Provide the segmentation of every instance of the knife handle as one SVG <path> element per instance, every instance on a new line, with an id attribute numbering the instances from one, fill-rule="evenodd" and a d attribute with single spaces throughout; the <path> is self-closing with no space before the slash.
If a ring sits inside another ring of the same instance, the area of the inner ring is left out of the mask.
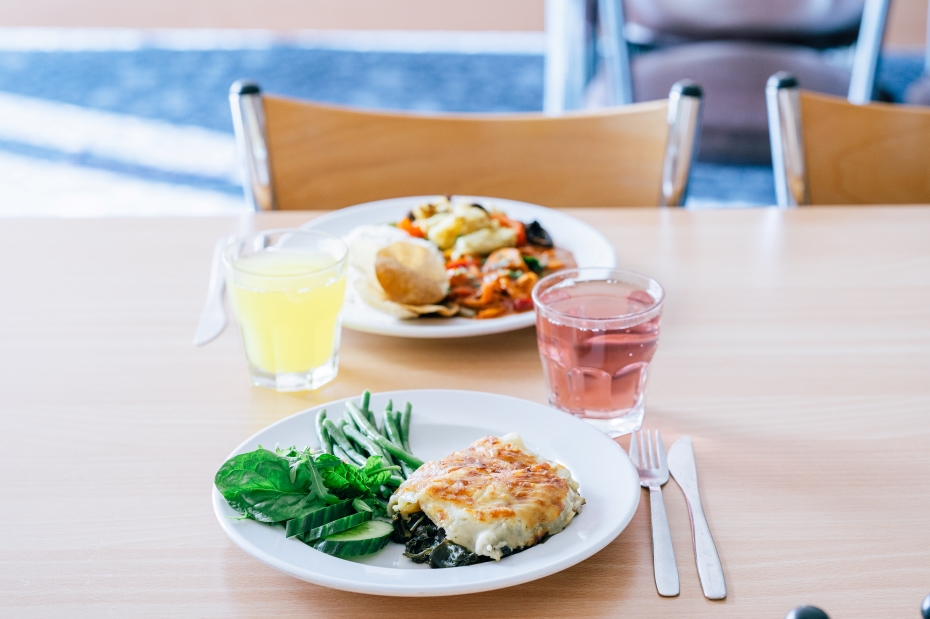
<path id="1" fill-rule="evenodd" d="M 231 235 L 218 240 L 215 246 L 211 264 L 211 272 L 208 290 L 208 295 L 214 299 L 218 298 L 222 299 L 223 293 L 225 286 L 225 277 L 223 265 L 223 254 L 226 248 L 236 239 Z"/>
<path id="2" fill-rule="evenodd" d="M 727 596 L 725 581 L 722 566 L 716 548 L 699 499 L 688 502 L 697 569 L 705 597 L 712 600 L 723 599 Z"/>
<path id="3" fill-rule="evenodd" d="M 654 562 L 654 574 L 658 593 L 662 596 L 670 597 L 679 595 L 679 581 L 676 564 L 664 502 L 660 486 L 649 486 Z"/>

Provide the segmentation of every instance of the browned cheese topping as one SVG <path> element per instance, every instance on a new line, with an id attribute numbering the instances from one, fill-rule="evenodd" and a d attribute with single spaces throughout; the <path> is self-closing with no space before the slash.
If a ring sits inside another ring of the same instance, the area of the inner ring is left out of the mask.
<path id="1" fill-rule="evenodd" d="M 569 488 L 568 479 L 557 474 L 554 467 L 510 442 L 504 443 L 498 437 L 489 436 L 477 441 L 466 449 L 454 453 L 440 460 L 426 463 L 409 478 L 398 491 L 398 494 L 415 493 L 420 497 L 420 506 L 435 505 L 435 521 L 442 526 L 456 506 L 465 511 L 471 519 L 484 523 L 504 519 L 511 520 L 515 518 L 528 530 L 537 529 L 540 525 L 556 521 L 564 510 Z M 545 534 L 546 529 L 539 529 L 536 539 Z"/>

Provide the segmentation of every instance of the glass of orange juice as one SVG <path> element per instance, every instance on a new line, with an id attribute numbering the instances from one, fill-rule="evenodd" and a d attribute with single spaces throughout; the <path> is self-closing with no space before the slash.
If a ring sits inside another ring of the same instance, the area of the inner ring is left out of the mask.
<path id="1" fill-rule="evenodd" d="M 257 233 L 232 243 L 224 252 L 224 264 L 229 295 L 239 326 L 252 380 L 255 385 L 288 392 L 314 390 L 333 380 L 337 374 L 341 323 L 340 316 L 344 298 L 348 249 L 341 239 L 323 232 L 292 229 L 279 229 Z"/>

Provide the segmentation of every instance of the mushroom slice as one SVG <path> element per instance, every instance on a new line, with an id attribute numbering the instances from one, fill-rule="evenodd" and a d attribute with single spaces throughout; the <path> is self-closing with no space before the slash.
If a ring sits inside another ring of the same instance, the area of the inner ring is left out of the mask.
<path id="1" fill-rule="evenodd" d="M 449 281 L 442 254 L 436 249 L 421 244 L 404 241 L 398 241 L 383 248 L 376 253 L 375 270 L 376 276 L 388 299 L 402 305 L 428 305 L 437 304 L 447 296 L 449 288 Z"/>

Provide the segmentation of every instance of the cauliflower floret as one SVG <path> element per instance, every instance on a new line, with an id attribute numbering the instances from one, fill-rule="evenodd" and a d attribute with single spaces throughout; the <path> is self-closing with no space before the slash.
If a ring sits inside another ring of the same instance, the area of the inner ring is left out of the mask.
<path id="1" fill-rule="evenodd" d="M 452 215 L 443 215 L 441 220 L 427 229 L 427 238 L 438 246 L 442 251 L 450 248 L 456 243 L 456 239 L 461 235 L 464 222 L 463 218 Z M 426 221 L 429 222 L 439 216 L 438 215 Z"/>
<path id="2" fill-rule="evenodd" d="M 416 225 L 425 232 L 427 232 L 432 228 L 453 217 L 450 213 L 438 213 L 424 219 L 417 220 Z"/>
<path id="3" fill-rule="evenodd" d="M 490 227 L 481 229 L 466 235 L 460 236 L 456 241 L 452 253 L 452 258 L 456 259 L 464 255 L 470 254 L 485 255 L 503 247 L 516 247 L 516 231 L 508 227 Z"/>
<path id="4" fill-rule="evenodd" d="M 463 229 L 461 234 L 467 234 L 492 225 L 492 221 L 485 210 L 473 204 L 464 202 L 458 202 L 453 207 L 453 214 L 463 219 Z"/>
<path id="5" fill-rule="evenodd" d="M 451 212 L 452 208 L 448 198 L 442 197 L 435 201 L 417 206 L 412 210 L 415 220 L 419 222 L 430 218 L 438 214 Z"/>

